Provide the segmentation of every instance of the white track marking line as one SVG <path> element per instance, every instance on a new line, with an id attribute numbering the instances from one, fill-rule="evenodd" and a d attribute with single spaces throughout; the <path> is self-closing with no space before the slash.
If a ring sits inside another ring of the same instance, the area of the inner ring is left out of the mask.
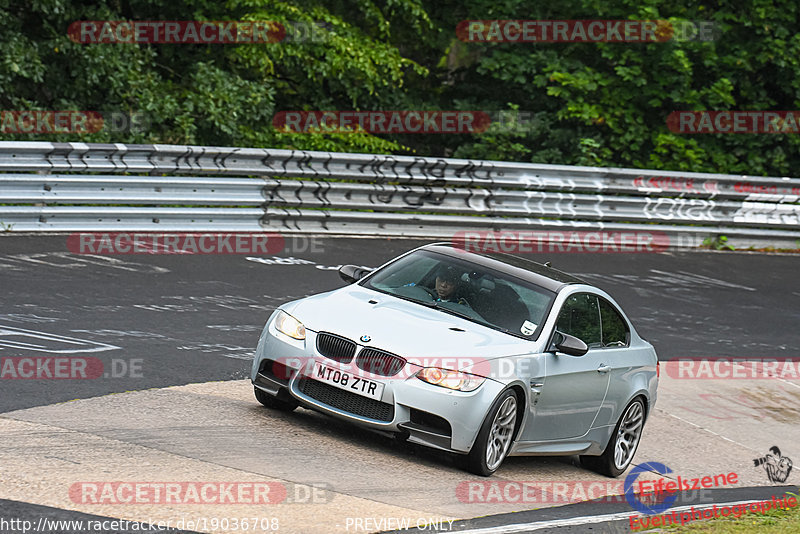
<path id="1" fill-rule="evenodd" d="M 675 415 L 659 409 L 659 411 L 665 414 L 697 428 L 701 430 L 740 446 L 752 451 L 759 453 L 758 450 L 745 445 L 720 434 L 687 420 Z"/>

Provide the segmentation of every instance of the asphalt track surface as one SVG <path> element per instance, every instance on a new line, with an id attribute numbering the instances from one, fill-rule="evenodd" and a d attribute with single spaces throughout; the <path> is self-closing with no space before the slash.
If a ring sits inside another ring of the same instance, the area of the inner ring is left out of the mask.
<path id="1" fill-rule="evenodd" d="M 94 343 L 99 352 L 81 353 L 102 359 L 107 377 L 93 380 L 4 380 L 0 412 L 124 391 L 208 381 L 246 378 L 258 335 L 271 311 L 284 302 L 344 286 L 333 267 L 343 264 L 376 266 L 424 242 L 407 240 L 349 239 L 319 239 L 323 252 L 300 251 L 278 256 L 310 262 L 305 264 L 272 265 L 247 260 L 245 255 L 141 255 L 85 256 L 67 253 L 65 236 L 0 236 L 0 327 L 6 327 L 0 337 L 0 356 L 47 355 L 71 346 L 55 338 L 46 342 L 52 352 L 32 352 L 19 343 L 36 342 L 38 333 Z M 537 261 L 552 261 L 554 267 L 579 276 L 613 294 L 632 320 L 639 333 L 656 347 L 660 358 L 750 356 L 792 358 L 800 357 L 800 268 L 800 256 L 687 252 L 683 253 L 575 254 L 525 255 Z"/>
<path id="2" fill-rule="evenodd" d="M 93 380 L 17 380 L 3 376 L 0 413 L 117 393 L 204 382 L 242 380 L 249 376 L 250 360 L 260 331 L 270 312 L 283 302 L 343 286 L 335 270 L 341 263 L 372 267 L 425 242 L 407 240 L 318 238 L 314 251 L 304 239 L 297 240 L 283 253 L 254 260 L 242 255 L 151 255 L 85 256 L 68 253 L 65 235 L 37 236 L 0 236 L 0 358 L 81 354 L 102 361 L 102 375 Z M 552 261 L 554 267 L 579 276 L 611 293 L 631 318 L 640 334 L 654 344 L 662 360 L 684 357 L 713 358 L 752 357 L 797 359 L 800 354 L 800 302 L 799 257 L 790 255 L 764 255 L 741 253 L 686 252 L 649 254 L 527 254 L 536 261 Z M 6 500 L 0 502 L 1 515 L 19 517 L 42 515 L 36 505 Z M 575 511 L 536 511 L 542 517 L 557 513 L 591 513 L 588 508 Z M 479 523 L 463 523 L 462 528 L 473 527 Z"/>

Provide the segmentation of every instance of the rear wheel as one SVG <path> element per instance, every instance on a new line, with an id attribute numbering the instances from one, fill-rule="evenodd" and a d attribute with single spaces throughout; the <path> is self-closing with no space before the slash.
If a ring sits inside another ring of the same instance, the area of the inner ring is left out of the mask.
<path id="1" fill-rule="evenodd" d="M 644 421 L 644 404 L 641 398 L 636 398 L 629 404 L 618 422 L 602 456 L 581 456 L 580 459 L 583 466 L 604 475 L 611 477 L 617 477 L 627 469 L 633 459 L 641 437 Z"/>
<path id="2" fill-rule="evenodd" d="M 254 387 L 255 398 L 264 406 L 270 408 L 290 412 L 297 408 L 298 404 L 296 401 L 290 400 L 281 400 L 263 391 L 257 387 Z"/>
<path id="3" fill-rule="evenodd" d="M 517 399 L 512 390 L 506 390 L 493 404 L 479 432 L 475 442 L 470 452 L 465 459 L 465 466 L 468 471 L 481 476 L 489 476 L 497 470 L 509 452 L 512 442 L 517 419 Z"/>

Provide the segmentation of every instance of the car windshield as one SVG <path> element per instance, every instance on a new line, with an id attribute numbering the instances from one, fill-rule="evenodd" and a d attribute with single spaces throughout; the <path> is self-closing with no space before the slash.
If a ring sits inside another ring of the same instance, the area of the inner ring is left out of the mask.
<path id="1" fill-rule="evenodd" d="M 487 267 L 430 251 L 422 250 L 410 254 L 388 265 L 367 278 L 363 286 L 421 304 L 526 339 L 536 339 L 555 296 L 553 292 L 526 281 Z"/>

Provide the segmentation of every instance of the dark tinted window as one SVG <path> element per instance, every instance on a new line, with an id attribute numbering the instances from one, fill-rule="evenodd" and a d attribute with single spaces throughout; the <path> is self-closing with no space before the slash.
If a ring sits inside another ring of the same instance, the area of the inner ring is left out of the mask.
<path id="1" fill-rule="evenodd" d="M 600 311 L 602 323 L 602 338 L 603 346 L 624 346 L 629 344 L 630 334 L 627 324 L 618 311 L 608 302 L 600 297 Z"/>
<path id="2" fill-rule="evenodd" d="M 362 283 L 366 287 L 419 303 L 446 313 L 454 314 L 495 329 L 503 330 L 510 334 L 528 339 L 538 338 L 543 323 L 551 307 L 555 294 L 541 287 L 503 272 L 459 258 L 426 250 L 418 250 L 391 263 L 368 277 Z M 441 283 L 436 281 L 448 279 L 453 291 L 445 295 L 439 292 Z"/>
<path id="3" fill-rule="evenodd" d="M 559 314 L 556 327 L 558 331 L 580 338 L 589 348 L 602 346 L 600 317 L 597 297 L 586 293 L 579 293 L 569 297 L 564 304 Z"/>

